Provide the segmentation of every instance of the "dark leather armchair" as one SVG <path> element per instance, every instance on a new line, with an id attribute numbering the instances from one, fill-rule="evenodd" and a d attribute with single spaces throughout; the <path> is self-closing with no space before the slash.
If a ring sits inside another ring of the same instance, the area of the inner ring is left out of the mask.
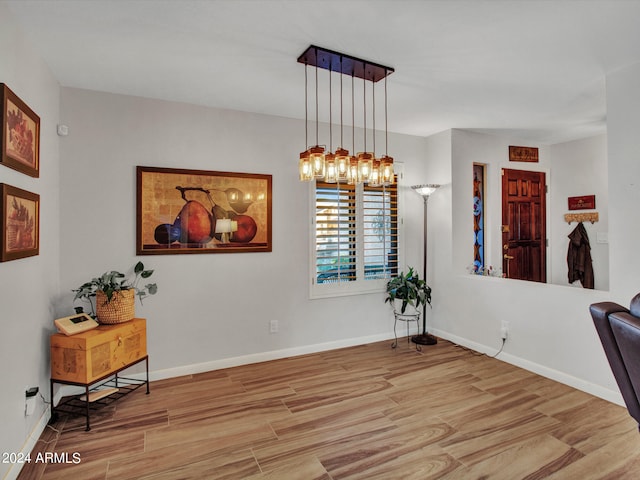
<path id="1" fill-rule="evenodd" d="M 631 300 L 630 309 L 612 302 L 604 302 L 592 304 L 590 310 L 594 323 L 616 381 L 620 390 L 629 413 L 638 423 L 640 429 L 640 293 Z"/>

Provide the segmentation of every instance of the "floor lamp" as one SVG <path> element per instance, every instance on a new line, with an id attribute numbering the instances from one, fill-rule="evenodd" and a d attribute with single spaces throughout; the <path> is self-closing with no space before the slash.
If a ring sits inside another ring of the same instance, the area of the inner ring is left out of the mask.
<path id="1" fill-rule="evenodd" d="M 422 196 L 424 207 L 423 233 L 424 239 L 423 264 L 423 278 L 426 283 L 427 277 L 427 225 L 428 197 L 441 185 L 435 184 L 424 184 L 410 187 L 415 191 Z M 423 307 L 423 329 L 421 334 L 412 337 L 412 342 L 422 345 L 433 345 L 437 343 L 437 338 L 426 331 L 426 301 Z"/>

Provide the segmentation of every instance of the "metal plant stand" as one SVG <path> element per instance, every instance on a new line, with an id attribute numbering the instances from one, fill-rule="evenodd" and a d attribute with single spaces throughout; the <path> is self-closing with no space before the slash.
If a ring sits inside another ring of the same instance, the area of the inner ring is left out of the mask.
<path id="1" fill-rule="evenodd" d="M 398 344 L 398 339 L 396 330 L 397 322 L 402 321 L 406 322 L 407 334 L 407 343 L 409 343 L 411 338 L 410 335 L 410 322 L 416 322 L 416 328 L 419 333 L 420 312 L 409 314 L 405 313 L 405 314 L 394 312 L 394 335 L 395 339 L 391 346 L 394 350 Z M 415 343 L 416 348 L 417 352 L 422 350 L 420 343 Z"/>

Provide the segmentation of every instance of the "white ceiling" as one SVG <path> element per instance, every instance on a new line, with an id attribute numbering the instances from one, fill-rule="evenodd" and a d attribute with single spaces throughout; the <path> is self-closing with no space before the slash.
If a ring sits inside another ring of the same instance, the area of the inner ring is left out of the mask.
<path id="1" fill-rule="evenodd" d="M 426 136 L 450 128 L 471 128 L 483 131 L 498 131 L 542 143 L 554 143 L 602 133 L 606 127 L 605 74 L 640 61 L 640 0 L 445 0 L 57 0 L 5 0 L 8 7 L 62 86 L 125 94 L 304 119 L 304 67 L 295 60 L 311 43 L 396 68 L 388 80 L 389 131 Z M 329 74 L 321 70 L 321 90 Z M 327 118 L 321 106 L 320 118 Z M 350 93 L 350 81 L 344 87 Z"/>

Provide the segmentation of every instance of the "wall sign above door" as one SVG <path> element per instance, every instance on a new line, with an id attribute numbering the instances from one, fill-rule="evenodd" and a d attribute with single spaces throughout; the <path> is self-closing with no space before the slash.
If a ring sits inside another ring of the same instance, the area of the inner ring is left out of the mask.
<path id="1" fill-rule="evenodd" d="M 538 147 L 509 146 L 509 161 L 528 162 L 539 162 Z"/>

